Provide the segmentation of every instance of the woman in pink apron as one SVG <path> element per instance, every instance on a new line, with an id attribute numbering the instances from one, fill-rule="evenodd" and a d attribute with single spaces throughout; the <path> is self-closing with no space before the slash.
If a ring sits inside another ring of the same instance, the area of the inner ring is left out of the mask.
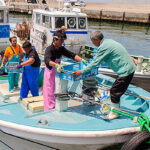
<path id="1" fill-rule="evenodd" d="M 61 30 L 57 30 L 53 35 L 53 43 L 49 46 L 47 48 L 45 52 L 44 61 L 45 59 L 46 68 L 45 66 L 44 77 L 43 93 L 44 103 L 44 111 L 49 111 L 47 110 L 54 109 L 55 107 L 55 98 L 54 94 L 55 90 L 55 77 L 56 73 L 55 69 L 56 67 L 57 72 L 61 73 L 62 72 L 62 68 L 60 64 L 59 65 L 61 57 L 64 56 L 75 60 L 79 62 L 83 61 L 84 62 L 86 61 L 74 53 L 68 50 L 63 46 L 62 46 L 65 39 L 67 38 L 65 32 Z"/>

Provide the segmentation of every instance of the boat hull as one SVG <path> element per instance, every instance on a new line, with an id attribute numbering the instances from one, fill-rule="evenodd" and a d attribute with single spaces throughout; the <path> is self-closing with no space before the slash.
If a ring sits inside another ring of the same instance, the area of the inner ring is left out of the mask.
<path id="1" fill-rule="evenodd" d="M 150 75 L 148 74 L 144 74 L 146 75 L 136 72 L 134 75 L 133 80 L 132 78 L 131 84 L 132 84 L 145 90 L 149 92 L 150 92 L 150 85 L 149 87 L 150 83 Z M 117 76 L 114 72 L 109 69 L 101 68 L 99 68 L 99 73 L 106 75 L 111 77 L 116 78 Z"/>
<path id="2" fill-rule="evenodd" d="M 79 132 L 79 131 L 75 132 L 69 131 L 71 132 L 66 132 L 42 129 L 34 128 L 26 126 L 19 125 L 7 122 L 2 122 L 1 120 L 0 125 L 1 129 L 0 134 L 0 140 L 2 141 L 0 145 L 2 149 L 3 150 L 7 150 L 6 148 L 10 147 L 15 150 L 19 149 L 17 148 L 22 146 L 22 150 L 30 150 L 28 149 L 37 150 L 43 149 L 45 150 L 54 149 L 67 150 L 65 149 L 78 150 L 95 150 L 100 149 L 121 143 L 123 143 L 131 138 L 131 137 L 135 132 L 139 131 L 139 127 L 116 130 L 115 130 L 103 132 L 82 132 L 84 131 Z"/>

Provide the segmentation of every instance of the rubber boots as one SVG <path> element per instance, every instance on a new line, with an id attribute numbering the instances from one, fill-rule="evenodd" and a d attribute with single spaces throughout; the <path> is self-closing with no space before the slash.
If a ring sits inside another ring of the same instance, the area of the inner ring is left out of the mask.
<path id="1" fill-rule="evenodd" d="M 105 120 L 111 120 L 115 119 L 119 117 L 119 114 L 117 113 L 115 113 L 111 111 L 110 112 L 104 119 Z M 120 103 L 111 103 L 111 110 L 114 108 L 120 108 Z"/>

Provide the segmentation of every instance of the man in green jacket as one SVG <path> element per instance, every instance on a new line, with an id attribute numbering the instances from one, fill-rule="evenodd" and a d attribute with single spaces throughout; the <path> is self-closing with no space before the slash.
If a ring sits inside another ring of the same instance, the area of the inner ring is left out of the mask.
<path id="1" fill-rule="evenodd" d="M 83 69 L 84 70 L 79 70 L 75 72 L 74 71 L 74 76 L 78 77 L 79 76 L 83 73 L 89 72 L 90 71 L 97 66 L 99 66 L 102 61 L 104 61 L 118 76 L 114 83 L 113 84 L 110 90 L 111 100 L 111 106 L 116 108 L 120 108 L 120 98 L 124 93 L 127 89 L 133 77 L 136 67 L 134 63 L 126 50 L 121 44 L 111 39 L 104 39 L 104 37 L 101 31 L 93 31 L 90 37 L 93 44 L 98 47 L 98 49 L 95 57 L 90 64 Z M 119 115 L 117 113 L 111 112 L 104 118 L 107 120 L 111 120 L 119 117 Z"/>

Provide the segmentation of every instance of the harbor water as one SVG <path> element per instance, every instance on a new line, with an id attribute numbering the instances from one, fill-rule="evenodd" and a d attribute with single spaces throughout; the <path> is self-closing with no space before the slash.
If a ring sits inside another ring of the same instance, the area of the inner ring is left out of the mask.
<path id="1" fill-rule="evenodd" d="M 121 43 L 126 48 L 130 55 L 134 55 L 141 56 L 150 57 L 150 25 L 140 25 L 123 23 L 113 22 L 97 21 L 93 21 L 89 20 L 88 22 L 89 34 L 87 37 L 87 45 L 93 46 L 90 40 L 90 32 L 94 30 L 101 30 L 103 33 L 105 38 L 108 38 L 113 39 Z M 24 19 L 29 20 L 31 20 L 31 15 L 26 15 L 10 14 L 10 22 L 12 27 L 15 28 L 15 26 L 17 22 L 22 23 L 22 22 Z"/>

